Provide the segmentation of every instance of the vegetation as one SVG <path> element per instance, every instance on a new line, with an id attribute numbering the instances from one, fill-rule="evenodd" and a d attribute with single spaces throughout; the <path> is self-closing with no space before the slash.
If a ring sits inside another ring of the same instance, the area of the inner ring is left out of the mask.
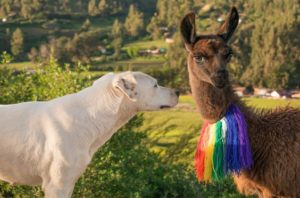
<path id="1" fill-rule="evenodd" d="M 90 84 L 92 80 L 110 71 L 137 70 L 143 71 L 156 77 L 160 84 L 181 89 L 181 93 L 190 93 L 189 89 L 186 62 L 186 53 L 178 31 L 181 18 L 189 11 L 194 11 L 197 15 L 196 23 L 200 34 L 214 34 L 222 22 L 231 5 L 236 5 L 241 16 L 239 27 L 230 43 L 235 53 L 229 68 L 235 83 L 240 85 L 268 87 L 274 89 L 300 89 L 300 53 L 299 49 L 300 19 L 297 12 L 300 6 L 297 0 L 276 1 L 216 0 L 105 0 L 13 0 L 1 0 L 0 5 L 0 103 L 4 104 L 35 100 L 46 100 L 80 90 Z M 193 155 L 202 122 L 197 112 L 193 101 L 190 96 L 183 96 L 177 108 L 165 111 L 143 113 L 122 129 L 97 153 L 85 174 L 76 185 L 74 197 L 239 197 L 230 179 L 213 184 L 198 184 L 193 174 Z M 0 197 L 42 197 L 41 188 L 13 187 L 5 183 L 0 183 Z M 269 100 L 257 98 L 245 99 L 248 104 L 264 108 L 268 107 L 272 108 L 288 104 L 300 108 L 299 101 L 293 100 Z M 165 43 L 166 38 L 171 39 L 171 43 Z"/>
<path id="2" fill-rule="evenodd" d="M 12 54 L 16 57 L 18 57 L 23 51 L 23 47 L 24 39 L 23 34 L 20 28 L 17 28 L 15 32 L 13 33 L 11 43 L 11 48 Z"/>
<path id="3" fill-rule="evenodd" d="M 250 40 L 249 47 L 246 48 L 251 49 L 251 56 L 247 67 L 243 76 L 245 80 L 249 81 L 253 84 L 276 88 L 286 88 L 299 86 L 300 71 L 299 58 L 299 47 L 297 47 L 297 27 L 299 27 L 299 21 L 295 15 L 297 7 L 295 1 L 276 2 L 278 1 L 265 3 L 258 1 L 253 1 L 251 5 L 253 14 L 251 20 L 255 21 Z M 250 51 L 243 50 L 243 54 Z M 281 13 L 285 13 L 283 18 Z"/>
<path id="4" fill-rule="evenodd" d="M 143 17 L 143 13 L 139 12 L 134 5 L 130 5 L 127 18 L 126 17 L 125 23 L 124 25 L 126 30 L 128 34 L 129 35 L 135 37 L 139 35 L 143 29 L 144 27 Z"/>
<path id="5" fill-rule="evenodd" d="M 235 57 L 229 67 L 236 83 L 244 85 L 250 85 L 281 89 L 289 89 L 299 87 L 300 70 L 298 41 L 299 29 L 299 18 L 296 14 L 300 4 L 295 0 L 290 0 L 282 2 L 274 1 L 258 1 L 250 2 L 242 0 L 231 1 L 227 0 L 217 1 L 212 4 L 210 1 L 186 0 L 175 1 L 159 0 L 144 1 L 140 0 L 120 0 L 108 1 L 104 0 L 74 1 L 51 1 L 32 0 L 24 1 L 16 0 L 13 5 L 11 1 L 0 1 L 0 16 L 8 21 L 0 29 L 0 41 L 4 44 L 0 46 L 0 51 L 6 51 L 13 54 L 17 61 L 27 59 L 22 54 L 28 54 L 28 59 L 34 62 L 39 61 L 48 61 L 53 47 L 53 56 L 62 63 L 75 63 L 79 61 L 87 63 L 95 63 L 94 59 L 111 64 L 117 60 L 127 60 L 141 56 L 140 51 L 146 48 L 134 48 L 122 50 L 124 46 L 139 40 L 159 39 L 172 37 L 175 41 L 167 51 L 165 67 L 160 73 L 171 68 L 177 72 L 175 85 L 183 85 L 182 91 L 187 91 L 185 55 L 181 40 L 178 34 L 178 28 L 179 22 L 183 15 L 191 10 L 197 13 L 197 23 L 201 34 L 216 32 L 230 5 L 236 5 L 241 15 L 239 29 L 231 43 L 235 52 Z M 100 52 L 99 47 L 106 49 Z M 129 35 L 124 37 L 124 31 Z M 80 25 L 75 24 L 81 21 Z"/>
<path id="6" fill-rule="evenodd" d="M 138 129 L 141 131 L 146 131 L 148 138 L 148 143 L 150 148 L 164 157 L 165 160 L 169 161 L 186 163 L 193 167 L 193 157 L 199 135 L 199 131 L 202 124 L 202 120 L 196 109 L 196 105 L 191 95 L 180 96 L 180 102 L 175 109 L 164 111 L 143 113 L 144 121 Z M 300 100 L 288 100 L 257 98 L 246 98 L 242 100 L 252 107 L 268 109 L 277 108 L 288 106 L 298 108 L 300 108 Z"/>
<path id="7" fill-rule="evenodd" d="M 139 115 L 130 122 L 123 128 L 106 144 L 97 152 L 87 170 L 77 183 L 74 192 L 73 197 L 187 197 L 232 196 L 238 197 L 230 180 L 213 184 L 205 185 L 198 184 L 190 167 L 185 163 L 176 163 L 171 160 L 167 160 L 162 156 L 155 152 L 151 151 L 149 142 L 147 148 L 144 143 L 148 142 L 148 138 L 146 134 L 140 130 L 143 122 L 143 116 Z M 48 100 L 55 97 L 78 91 L 91 84 L 90 79 L 81 74 L 85 71 L 81 65 L 74 66 L 77 71 L 70 71 L 68 67 L 62 67 L 58 65 L 56 60 L 52 58 L 42 69 L 37 69 L 33 74 L 24 69 L 16 73 L 6 68 L 0 68 L 0 103 L 5 104 L 34 100 Z M 42 197 L 43 193 L 39 187 L 12 186 L 4 182 L 0 182 L 0 197 Z"/>
<path id="8" fill-rule="evenodd" d="M 148 1 L 136 0 L 117 0 L 109 1 L 105 0 L 73 1 L 68 0 L 56 1 L 29 0 L 25 1 L 18 0 L 14 1 L 2 0 L 0 4 L 0 18 L 6 19 L 0 27 L 0 52 L 6 51 L 15 56 L 15 61 L 47 62 L 52 54 L 61 63 L 72 63 L 81 62 L 95 64 L 99 62 L 114 65 L 114 60 L 128 60 L 145 56 L 141 52 L 153 47 L 167 46 L 167 44 L 135 47 L 136 42 L 157 42 L 157 39 L 173 38 L 174 42 L 167 50 L 167 57 L 163 54 L 158 56 L 166 59 L 165 65 L 162 69 L 161 73 L 169 69 L 176 70 L 177 75 L 167 81 L 175 81 L 174 85 L 181 85 L 183 91 L 187 91 L 185 51 L 178 33 L 179 20 L 189 11 L 195 11 L 197 15 L 197 24 L 200 34 L 215 33 L 231 4 L 237 6 L 241 16 L 240 24 L 237 32 L 232 40 L 231 44 L 235 52 L 235 57 L 229 67 L 236 84 L 245 85 L 262 86 L 277 89 L 291 89 L 299 87 L 300 70 L 298 41 L 299 29 L 299 19 L 297 12 L 299 5 L 296 0 L 278 1 L 256 1 L 250 2 L 243 0 L 204 1 L 192 0 L 152 0 Z M 93 69 L 105 70 L 100 67 Z"/>
<path id="9" fill-rule="evenodd" d="M 123 29 L 123 25 L 118 21 L 120 20 L 116 19 L 112 27 L 112 32 L 111 32 L 113 39 L 112 43 L 114 50 L 114 56 L 117 57 L 121 54 L 121 50 L 123 43 L 123 34 L 124 36 Z"/>
<path id="10" fill-rule="evenodd" d="M 211 2 L 212 1 L 184 1 L 180 4 L 175 1 L 158 0 L 157 5 L 157 13 L 152 18 L 148 27 L 148 32 L 152 31 L 152 38 L 156 38 L 157 31 L 162 25 L 168 27 L 168 29 L 178 31 L 178 22 L 184 14 L 189 10 L 199 11 L 197 22 L 200 30 L 200 34 L 212 33 L 216 32 L 220 22 L 224 20 L 226 12 L 232 3 L 236 6 L 241 14 L 241 19 L 238 31 L 232 41 L 232 45 L 236 54 L 235 58 L 230 66 L 231 72 L 236 82 L 245 85 L 249 84 L 274 88 L 282 89 L 299 87 L 299 78 L 300 72 L 298 40 L 296 35 L 299 34 L 299 18 L 296 13 L 299 8 L 299 4 L 294 0 L 290 0 L 282 2 L 274 1 L 255 1 L 251 2 L 245 1 L 235 1 L 233 2 L 228 0 Z M 168 56 L 168 60 L 175 62 L 171 66 L 182 67 L 183 63 L 177 60 L 184 59 L 185 55 L 182 51 L 182 46 L 179 41 L 178 46 L 170 49 L 170 53 L 178 53 L 175 60 L 173 56 Z M 173 37 L 176 44 L 176 32 Z M 285 17 L 282 17 L 283 12 Z"/>
<path id="11" fill-rule="evenodd" d="M 235 190 L 230 179 L 212 184 L 198 184 L 193 174 L 193 155 L 201 122 L 191 96 L 184 96 L 180 98 L 180 103 L 176 109 L 164 111 L 143 113 L 131 121 L 123 128 L 103 147 L 96 153 L 91 164 L 85 173 L 77 183 L 73 197 L 169 197 L 241 197 Z M 48 100 L 55 97 L 78 91 L 91 84 L 90 78 L 86 78 L 84 66 L 80 65 L 74 66 L 75 71 L 70 71 L 68 67 L 60 67 L 54 59 L 50 60 L 42 69 L 37 69 L 34 74 L 22 69 L 18 74 L 7 68 L 0 69 L 0 103 L 6 104 L 32 100 Z M 11 186 L 1 181 L 0 186 L 0 197 L 42 197 L 42 189 L 20 186 Z M 249 104 L 266 104 L 265 107 L 276 105 L 285 105 L 289 103 L 293 106 L 300 107 L 300 101 L 272 100 L 250 99 Z"/>

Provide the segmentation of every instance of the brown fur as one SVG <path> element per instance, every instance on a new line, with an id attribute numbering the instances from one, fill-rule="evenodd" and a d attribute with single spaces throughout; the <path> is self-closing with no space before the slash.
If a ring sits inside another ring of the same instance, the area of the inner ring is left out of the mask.
<path id="1" fill-rule="evenodd" d="M 186 47 L 189 53 L 188 58 L 188 66 L 190 85 L 192 90 L 192 94 L 197 104 L 198 109 L 203 118 L 210 122 L 214 122 L 220 119 L 224 114 L 231 103 L 238 105 L 245 116 L 248 126 L 248 132 L 253 156 L 254 164 L 250 170 L 244 170 L 238 175 L 232 175 L 239 191 L 246 195 L 258 194 L 262 198 L 283 197 L 300 198 L 300 110 L 291 108 L 283 108 L 270 111 L 263 111 L 259 112 L 246 106 L 233 91 L 229 82 L 226 81 L 226 76 L 221 72 L 217 75 L 218 71 L 226 69 L 226 65 L 229 60 L 227 55 L 230 48 L 227 43 L 237 25 L 238 18 L 238 14 L 235 8 L 232 8 L 230 13 L 217 35 L 201 36 L 196 36 L 195 23 L 195 15 L 192 13 L 186 15 L 181 24 L 181 32 L 185 42 Z"/>

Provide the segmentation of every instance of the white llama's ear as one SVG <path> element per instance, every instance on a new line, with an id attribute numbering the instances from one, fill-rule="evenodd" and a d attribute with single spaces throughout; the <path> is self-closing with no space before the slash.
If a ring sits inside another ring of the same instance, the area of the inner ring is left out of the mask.
<path id="1" fill-rule="evenodd" d="M 217 34 L 226 42 L 230 41 L 229 40 L 232 36 L 239 22 L 239 15 L 237 9 L 234 7 L 232 7 L 230 11 L 225 20 L 225 21 L 220 28 Z"/>
<path id="2" fill-rule="evenodd" d="M 133 73 L 131 72 L 125 72 L 117 75 L 116 76 L 113 80 L 113 86 L 114 88 L 119 90 L 132 101 L 136 101 L 137 99 L 137 93 L 136 88 L 137 82 L 135 77 Z"/>
<path id="3" fill-rule="evenodd" d="M 180 26 L 181 35 L 182 35 L 186 48 L 189 51 L 191 51 L 191 48 L 194 43 L 195 43 L 196 39 L 196 32 L 195 17 L 195 13 L 193 12 L 191 12 L 186 15 L 185 16 L 182 20 Z"/>

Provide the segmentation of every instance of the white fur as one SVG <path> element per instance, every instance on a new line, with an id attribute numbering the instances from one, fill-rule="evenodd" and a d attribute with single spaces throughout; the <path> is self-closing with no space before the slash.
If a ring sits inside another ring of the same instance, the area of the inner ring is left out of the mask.
<path id="1" fill-rule="evenodd" d="M 77 93 L 68 95 L 46 102 L 31 102 L 9 105 L 0 105 L 0 179 L 12 183 L 30 185 L 42 185 L 46 198 L 62 198 L 71 197 L 75 182 L 85 170 L 87 166 L 90 162 L 94 153 L 122 126 L 139 111 L 160 109 L 163 104 L 171 107 L 177 105 L 178 99 L 174 90 L 155 86 L 156 80 L 149 76 L 139 72 L 125 72 L 118 74 L 108 74 L 94 82 L 93 86 L 87 88 Z"/>

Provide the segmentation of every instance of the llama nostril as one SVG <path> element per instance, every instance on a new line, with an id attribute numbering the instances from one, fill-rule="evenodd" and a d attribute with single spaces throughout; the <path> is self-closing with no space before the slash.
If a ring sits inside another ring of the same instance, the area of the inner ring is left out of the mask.
<path id="1" fill-rule="evenodd" d="M 218 70 L 216 74 L 218 78 L 219 77 L 227 77 L 228 75 L 228 71 L 225 69 L 221 69 L 219 70 Z"/>

